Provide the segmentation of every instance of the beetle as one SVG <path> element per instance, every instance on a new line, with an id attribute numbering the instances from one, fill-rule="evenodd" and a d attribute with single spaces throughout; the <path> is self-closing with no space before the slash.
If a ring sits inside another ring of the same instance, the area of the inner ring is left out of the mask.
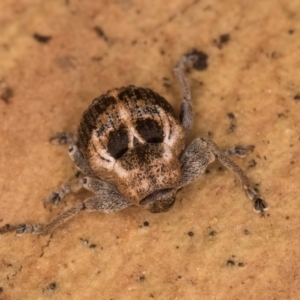
<path id="1" fill-rule="evenodd" d="M 45 225 L 34 224 L 6 225 L 1 228 L 0 232 L 16 231 L 18 234 L 27 233 L 47 234 L 82 210 L 90 211 L 115 212 L 132 205 L 137 205 L 153 213 L 166 212 L 173 206 L 178 190 L 194 181 L 200 175 L 204 173 L 208 165 L 216 159 L 235 174 L 239 179 L 246 194 L 253 202 L 255 210 L 263 216 L 268 207 L 267 203 L 261 199 L 242 170 L 228 157 L 232 155 L 244 156 L 248 150 L 252 150 L 254 146 L 239 146 L 222 150 L 210 139 L 200 137 L 195 139 L 189 146 L 185 147 L 185 139 L 193 124 L 191 96 L 184 71 L 188 66 L 196 64 L 200 52 L 193 50 L 183 55 L 174 68 L 174 72 L 179 81 L 183 96 L 179 118 L 177 118 L 171 105 L 161 96 L 150 89 L 132 86 L 113 89 L 96 99 L 92 103 L 84 113 L 78 128 L 77 136 L 60 132 L 50 139 L 58 139 L 59 143 L 72 143 L 69 147 L 69 154 L 78 169 L 84 176 L 71 183 L 65 185 L 60 189 L 49 196 L 44 202 L 45 206 L 50 203 L 59 204 L 64 197 L 71 192 L 75 193 L 83 188 L 93 192 L 94 196 L 87 199 L 82 203 L 77 204 L 61 214 L 49 223 Z"/>

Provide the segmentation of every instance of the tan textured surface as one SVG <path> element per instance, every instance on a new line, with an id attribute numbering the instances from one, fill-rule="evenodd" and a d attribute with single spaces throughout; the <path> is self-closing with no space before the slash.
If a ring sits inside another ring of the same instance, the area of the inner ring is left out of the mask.
<path id="1" fill-rule="evenodd" d="M 219 172 L 217 163 L 209 167 L 210 172 L 179 193 L 176 205 L 169 213 L 153 215 L 138 208 L 131 208 L 115 214 L 83 213 L 55 231 L 51 237 L 5 235 L 0 237 L 0 300 L 27 299 L 218 299 L 299 299 L 300 244 L 299 240 L 300 100 L 299 70 L 300 66 L 300 1 L 266 0 L 253 2 L 236 0 L 218 1 L 187 1 L 177 0 L 131 1 L 49 1 L 1 0 L 0 5 L 0 77 L 2 92 L 10 86 L 14 95 L 6 102 L 0 99 L 0 224 L 27 222 L 47 222 L 67 207 L 85 198 L 84 193 L 69 197 L 59 208 L 44 210 L 41 200 L 75 174 L 75 170 L 65 148 L 49 144 L 48 139 L 53 133 L 63 130 L 75 132 L 82 113 L 93 98 L 113 87 L 133 84 L 151 88 L 163 95 L 178 109 L 180 101 L 179 87 L 172 73 L 172 67 L 181 54 L 193 47 L 206 52 L 209 56 L 209 68 L 203 72 L 193 71 L 189 76 L 195 108 L 195 125 L 189 139 L 210 132 L 214 141 L 222 147 L 238 144 L 255 144 L 255 150 L 245 158 L 235 160 L 259 186 L 260 191 L 270 206 L 269 216 L 263 219 L 256 215 L 234 176 L 225 170 Z M 53 37 L 47 44 L 38 43 L 33 37 L 34 33 Z M 217 42 L 221 34 L 230 34 L 230 41 L 220 46 Z M 231 120 L 226 115 L 231 112 L 235 115 L 235 129 L 230 133 Z M 95 25 L 102 28 L 105 35 L 101 38 L 94 30 Z M 167 77 L 170 88 L 165 87 L 163 77 Z M 146 220 L 150 226 L 143 225 Z"/>

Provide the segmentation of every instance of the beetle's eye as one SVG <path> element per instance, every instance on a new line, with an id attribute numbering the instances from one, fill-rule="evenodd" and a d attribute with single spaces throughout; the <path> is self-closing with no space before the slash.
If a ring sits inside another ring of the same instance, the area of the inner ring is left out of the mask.
<path id="1" fill-rule="evenodd" d="M 136 128 L 141 137 L 147 142 L 150 143 L 159 143 L 163 142 L 164 134 L 162 127 L 154 120 L 149 118 L 145 119 L 138 119 L 136 122 Z"/>
<path id="2" fill-rule="evenodd" d="M 109 154 L 114 158 L 117 159 L 121 157 L 128 149 L 128 145 L 129 141 L 127 133 L 127 128 L 123 125 L 121 125 L 118 129 L 113 131 L 109 132 L 108 141 L 108 146 L 107 144 Z"/>

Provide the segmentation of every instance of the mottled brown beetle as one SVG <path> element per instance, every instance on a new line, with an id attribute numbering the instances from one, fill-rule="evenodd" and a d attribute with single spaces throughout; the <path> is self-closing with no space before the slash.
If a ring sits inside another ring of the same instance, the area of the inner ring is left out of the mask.
<path id="1" fill-rule="evenodd" d="M 215 143 L 206 138 L 197 138 L 185 149 L 185 139 L 192 126 L 192 109 L 190 92 L 184 74 L 185 66 L 196 63 L 198 58 L 197 51 L 191 51 L 183 56 L 176 65 L 174 71 L 179 80 L 183 95 L 183 99 L 179 120 L 177 119 L 171 106 L 164 98 L 149 89 L 131 86 L 113 89 L 96 99 L 84 113 L 78 129 L 78 137 L 69 134 L 61 133 L 53 137 L 61 143 L 70 142 L 69 153 L 76 166 L 85 176 L 53 193 L 44 201 L 45 206 L 51 202 L 58 204 L 69 193 L 84 188 L 94 193 L 94 196 L 72 207 L 44 226 L 36 224 L 6 225 L 0 229 L 0 233 L 16 230 L 17 233 L 30 233 L 47 234 L 82 210 L 90 211 L 113 212 L 123 209 L 131 205 L 137 205 L 148 210 L 153 213 L 168 211 L 174 203 L 177 191 L 194 180 L 205 171 L 208 165 L 216 159 L 236 174 L 248 196 L 254 202 L 254 209 L 263 215 L 268 206 L 250 185 L 249 180 L 240 168 L 228 158 L 229 154 L 242 156 L 254 146 L 242 146 L 220 150 Z"/>

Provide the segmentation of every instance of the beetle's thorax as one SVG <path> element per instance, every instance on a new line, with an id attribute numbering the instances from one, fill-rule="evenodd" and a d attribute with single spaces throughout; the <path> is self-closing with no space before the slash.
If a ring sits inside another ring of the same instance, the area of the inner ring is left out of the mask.
<path id="1" fill-rule="evenodd" d="M 149 89 L 139 88 L 131 86 L 125 88 L 115 89 L 96 99 L 84 114 L 78 130 L 78 146 L 90 165 L 95 174 L 100 178 L 111 178 L 121 193 L 136 205 L 148 195 L 156 191 L 176 187 L 179 181 L 180 175 L 179 157 L 184 148 L 184 131 L 174 114 L 172 107 L 165 99 Z"/>

